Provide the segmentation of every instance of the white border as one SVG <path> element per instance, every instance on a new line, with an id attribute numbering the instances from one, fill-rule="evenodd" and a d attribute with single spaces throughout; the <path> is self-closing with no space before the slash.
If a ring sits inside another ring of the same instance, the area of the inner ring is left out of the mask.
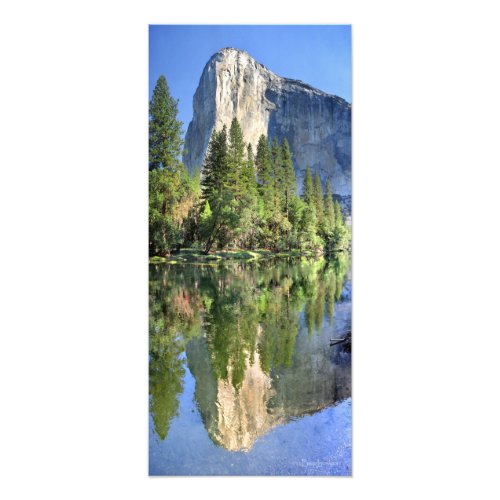
<path id="1" fill-rule="evenodd" d="M 1 4 L 1 85 L 0 212 L 2 216 L 0 381 L 3 407 L 0 429 L 1 498 L 150 498 L 183 496 L 252 498 L 264 494 L 298 498 L 323 493 L 341 498 L 498 498 L 497 480 L 500 417 L 496 399 L 500 332 L 498 316 L 499 251 L 498 224 L 499 156 L 497 119 L 500 115 L 497 16 L 492 3 L 405 2 L 395 1 L 278 3 L 193 2 L 178 7 L 169 2 L 69 2 L 47 0 Z M 146 417 L 147 361 L 145 353 L 147 310 L 146 222 L 147 40 L 149 23 L 207 23 L 228 22 L 353 24 L 354 330 L 354 479 L 171 479 L 148 478 Z"/>

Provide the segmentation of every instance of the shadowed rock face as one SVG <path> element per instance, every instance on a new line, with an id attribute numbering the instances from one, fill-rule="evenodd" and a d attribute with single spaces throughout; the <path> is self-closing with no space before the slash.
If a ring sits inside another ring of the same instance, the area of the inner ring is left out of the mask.
<path id="1" fill-rule="evenodd" d="M 211 58 L 205 67 L 193 100 L 194 115 L 186 134 L 183 160 L 190 170 L 197 166 L 202 167 L 205 154 L 212 131 L 221 129 L 223 125 L 229 126 L 234 116 L 239 120 L 245 139 L 253 145 L 254 151 L 261 134 L 267 135 L 271 140 L 275 137 L 280 141 L 287 138 L 292 152 L 296 176 L 301 187 L 306 165 L 310 166 L 313 172 L 318 171 L 324 187 L 327 180 L 331 180 L 333 193 L 345 197 L 351 196 L 351 105 L 339 97 L 327 94 L 300 81 L 280 77 L 255 60 L 245 52 L 230 47 L 219 51 Z"/>

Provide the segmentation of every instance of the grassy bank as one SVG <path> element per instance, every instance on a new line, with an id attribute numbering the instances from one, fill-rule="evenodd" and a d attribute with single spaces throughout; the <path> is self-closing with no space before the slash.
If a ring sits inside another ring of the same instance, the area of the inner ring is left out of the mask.
<path id="1" fill-rule="evenodd" d="M 251 261 L 275 258 L 297 257 L 301 256 L 310 257 L 318 255 L 318 253 L 310 251 L 305 251 L 301 252 L 297 250 L 293 250 L 288 252 L 274 252 L 266 249 L 248 250 L 230 250 L 213 252 L 207 255 L 200 251 L 195 249 L 181 249 L 179 252 L 168 257 L 164 257 L 154 256 L 149 259 L 149 263 L 182 263 L 186 262 L 201 263 L 213 263 L 224 260 L 238 260 Z"/>

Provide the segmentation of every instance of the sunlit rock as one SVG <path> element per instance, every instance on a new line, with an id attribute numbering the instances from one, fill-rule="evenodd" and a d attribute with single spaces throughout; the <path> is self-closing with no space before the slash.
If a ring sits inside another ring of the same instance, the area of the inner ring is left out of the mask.
<path id="1" fill-rule="evenodd" d="M 212 131 L 221 129 L 223 125 L 229 126 L 234 116 L 239 120 L 245 139 L 255 147 L 261 134 L 267 135 L 271 140 L 276 136 L 280 141 L 287 138 L 292 152 L 295 172 L 301 186 L 306 165 L 318 172 L 324 187 L 327 180 L 331 180 L 333 193 L 349 198 L 351 194 L 351 105 L 339 97 L 327 94 L 300 81 L 280 77 L 255 60 L 246 52 L 230 48 L 219 50 L 210 60 L 204 69 L 193 100 L 194 115 L 186 134 L 183 160 L 191 170 L 197 165 L 201 168 Z"/>

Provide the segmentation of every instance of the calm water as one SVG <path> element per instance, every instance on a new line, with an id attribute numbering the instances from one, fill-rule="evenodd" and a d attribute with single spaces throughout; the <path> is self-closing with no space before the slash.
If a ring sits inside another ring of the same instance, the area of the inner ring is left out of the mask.
<path id="1" fill-rule="evenodd" d="M 151 475 L 351 475 L 351 355 L 350 340 L 331 347 L 330 338 L 342 338 L 351 328 L 350 264 L 347 256 L 342 254 L 334 260 L 302 260 L 208 265 L 178 264 L 150 265 L 150 400 L 149 459 Z"/>

